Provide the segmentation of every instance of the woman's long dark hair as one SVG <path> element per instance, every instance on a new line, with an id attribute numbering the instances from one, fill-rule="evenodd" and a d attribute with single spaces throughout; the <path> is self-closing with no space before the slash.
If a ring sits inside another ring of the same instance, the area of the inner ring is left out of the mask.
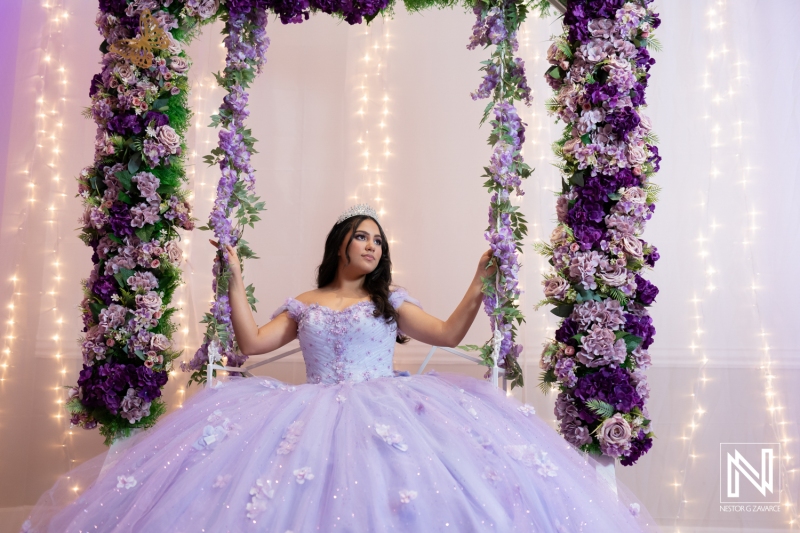
<path id="1" fill-rule="evenodd" d="M 374 317 L 383 316 L 387 323 L 396 322 L 398 317 L 397 311 L 389 301 L 389 292 L 392 281 L 391 262 L 388 241 L 380 224 L 373 218 L 366 215 L 356 215 L 334 225 L 327 236 L 322 261 L 317 270 L 317 288 L 323 288 L 331 284 L 335 279 L 338 270 L 339 260 L 339 251 L 342 244 L 349 235 L 345 249 L 346 259 L 349 264 L 350 258 L 347 250 L 355 235 L 356 230 L 364 220 L 369 219 L 375 222 L 380 231 L 382 252 L 378 264 L 374 270 L 365 276 L 363 286 L 369 294 L 375 308 L 373 313 Z M 408 341 L 407 337 L 398 334 L 397 342 L 404 343 Z"/>

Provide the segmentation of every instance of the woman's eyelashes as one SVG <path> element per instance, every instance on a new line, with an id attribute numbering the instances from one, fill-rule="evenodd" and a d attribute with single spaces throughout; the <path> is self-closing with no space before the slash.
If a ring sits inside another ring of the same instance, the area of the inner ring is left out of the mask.
<path id="1" fill-rule="evenodd" d="M 362 233 L 357 233 L 354 238 L 358 240 L 364 241 L 368 240 L 368 236 L 367 235 Z M 376 238 L 374 242 L 376 246 L 382 246 L 382 239 L 380 238 Z"/>

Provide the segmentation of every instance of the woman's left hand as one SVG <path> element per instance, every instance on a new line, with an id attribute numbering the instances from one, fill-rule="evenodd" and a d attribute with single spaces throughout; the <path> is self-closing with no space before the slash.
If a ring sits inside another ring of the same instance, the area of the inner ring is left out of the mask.
<path id="1" fill-rule="evenodd" d="M 490 278 L 494 276 L 497 269 L 496 266 L 496 260 L 492 261 L 493 257 L 491 249 L 485 252 L 480 258 L 478 267 L 476 272 L 475 277 L 478 281 L 481 278 Z M 487 268 L 487 264 L 491 261 L 493 262 Z"/>

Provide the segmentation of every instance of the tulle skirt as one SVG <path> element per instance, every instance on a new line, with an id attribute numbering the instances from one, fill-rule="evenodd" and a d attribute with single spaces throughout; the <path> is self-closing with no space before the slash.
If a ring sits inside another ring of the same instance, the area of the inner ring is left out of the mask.
<path id="1" fill-rule="evenodd" d="M 575 449 L 525 406 L 483 381 L 457 375 L 430 373 L 422 376 L 382 378 L 357 383 L 288 385 L 266 378 L 232 378 L 197 393 L 178 410 L 164 417 L 155 427 L 130 439 L 129 446 L 114 457 L 103 454 L 66 473 L 53 488 L 42 496 L 22 530 L 57 532 L 349 532 L 608 532 L 657 531 L 654 520 L 622 483 L 615 488 L 596 472 L 596 461 Z M 74 486 L 85 487 L 76 494 Z"/>

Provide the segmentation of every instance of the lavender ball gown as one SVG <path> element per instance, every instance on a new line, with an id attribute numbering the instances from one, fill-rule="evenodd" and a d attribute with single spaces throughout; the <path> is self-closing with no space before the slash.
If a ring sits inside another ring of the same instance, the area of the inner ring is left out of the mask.
<path id="1" fill-rule="evenodd" d="M 298 335 L 306 363 L 308 384 L 293 387 L 269 378 L 234 378 L 202 391 L 145 433 L 132 437 L 133 443 L 100 475 L 104 454 L 67 473 L 38 503 L 22 530 L 62 532 L 360 532 L 620 532 L 657 530 L 654 521 L 621 484 L 617 494 L 595 473 L 595 461 L 580 454 L 528 408 L 483 381 L 456 375 L 430 374 L 410 377 L 394 377 L 392 361 L 397 326 L 372 316 L 372 302 L 363 302 L 339 311 L 289 298 L 276 314 L 286 311 L 298 323 Z M 400 288 L 390 295 L 391 305 L 419 305 Z M 86 488 L 70 505 L 60 499 L 76 482 Z"/>

